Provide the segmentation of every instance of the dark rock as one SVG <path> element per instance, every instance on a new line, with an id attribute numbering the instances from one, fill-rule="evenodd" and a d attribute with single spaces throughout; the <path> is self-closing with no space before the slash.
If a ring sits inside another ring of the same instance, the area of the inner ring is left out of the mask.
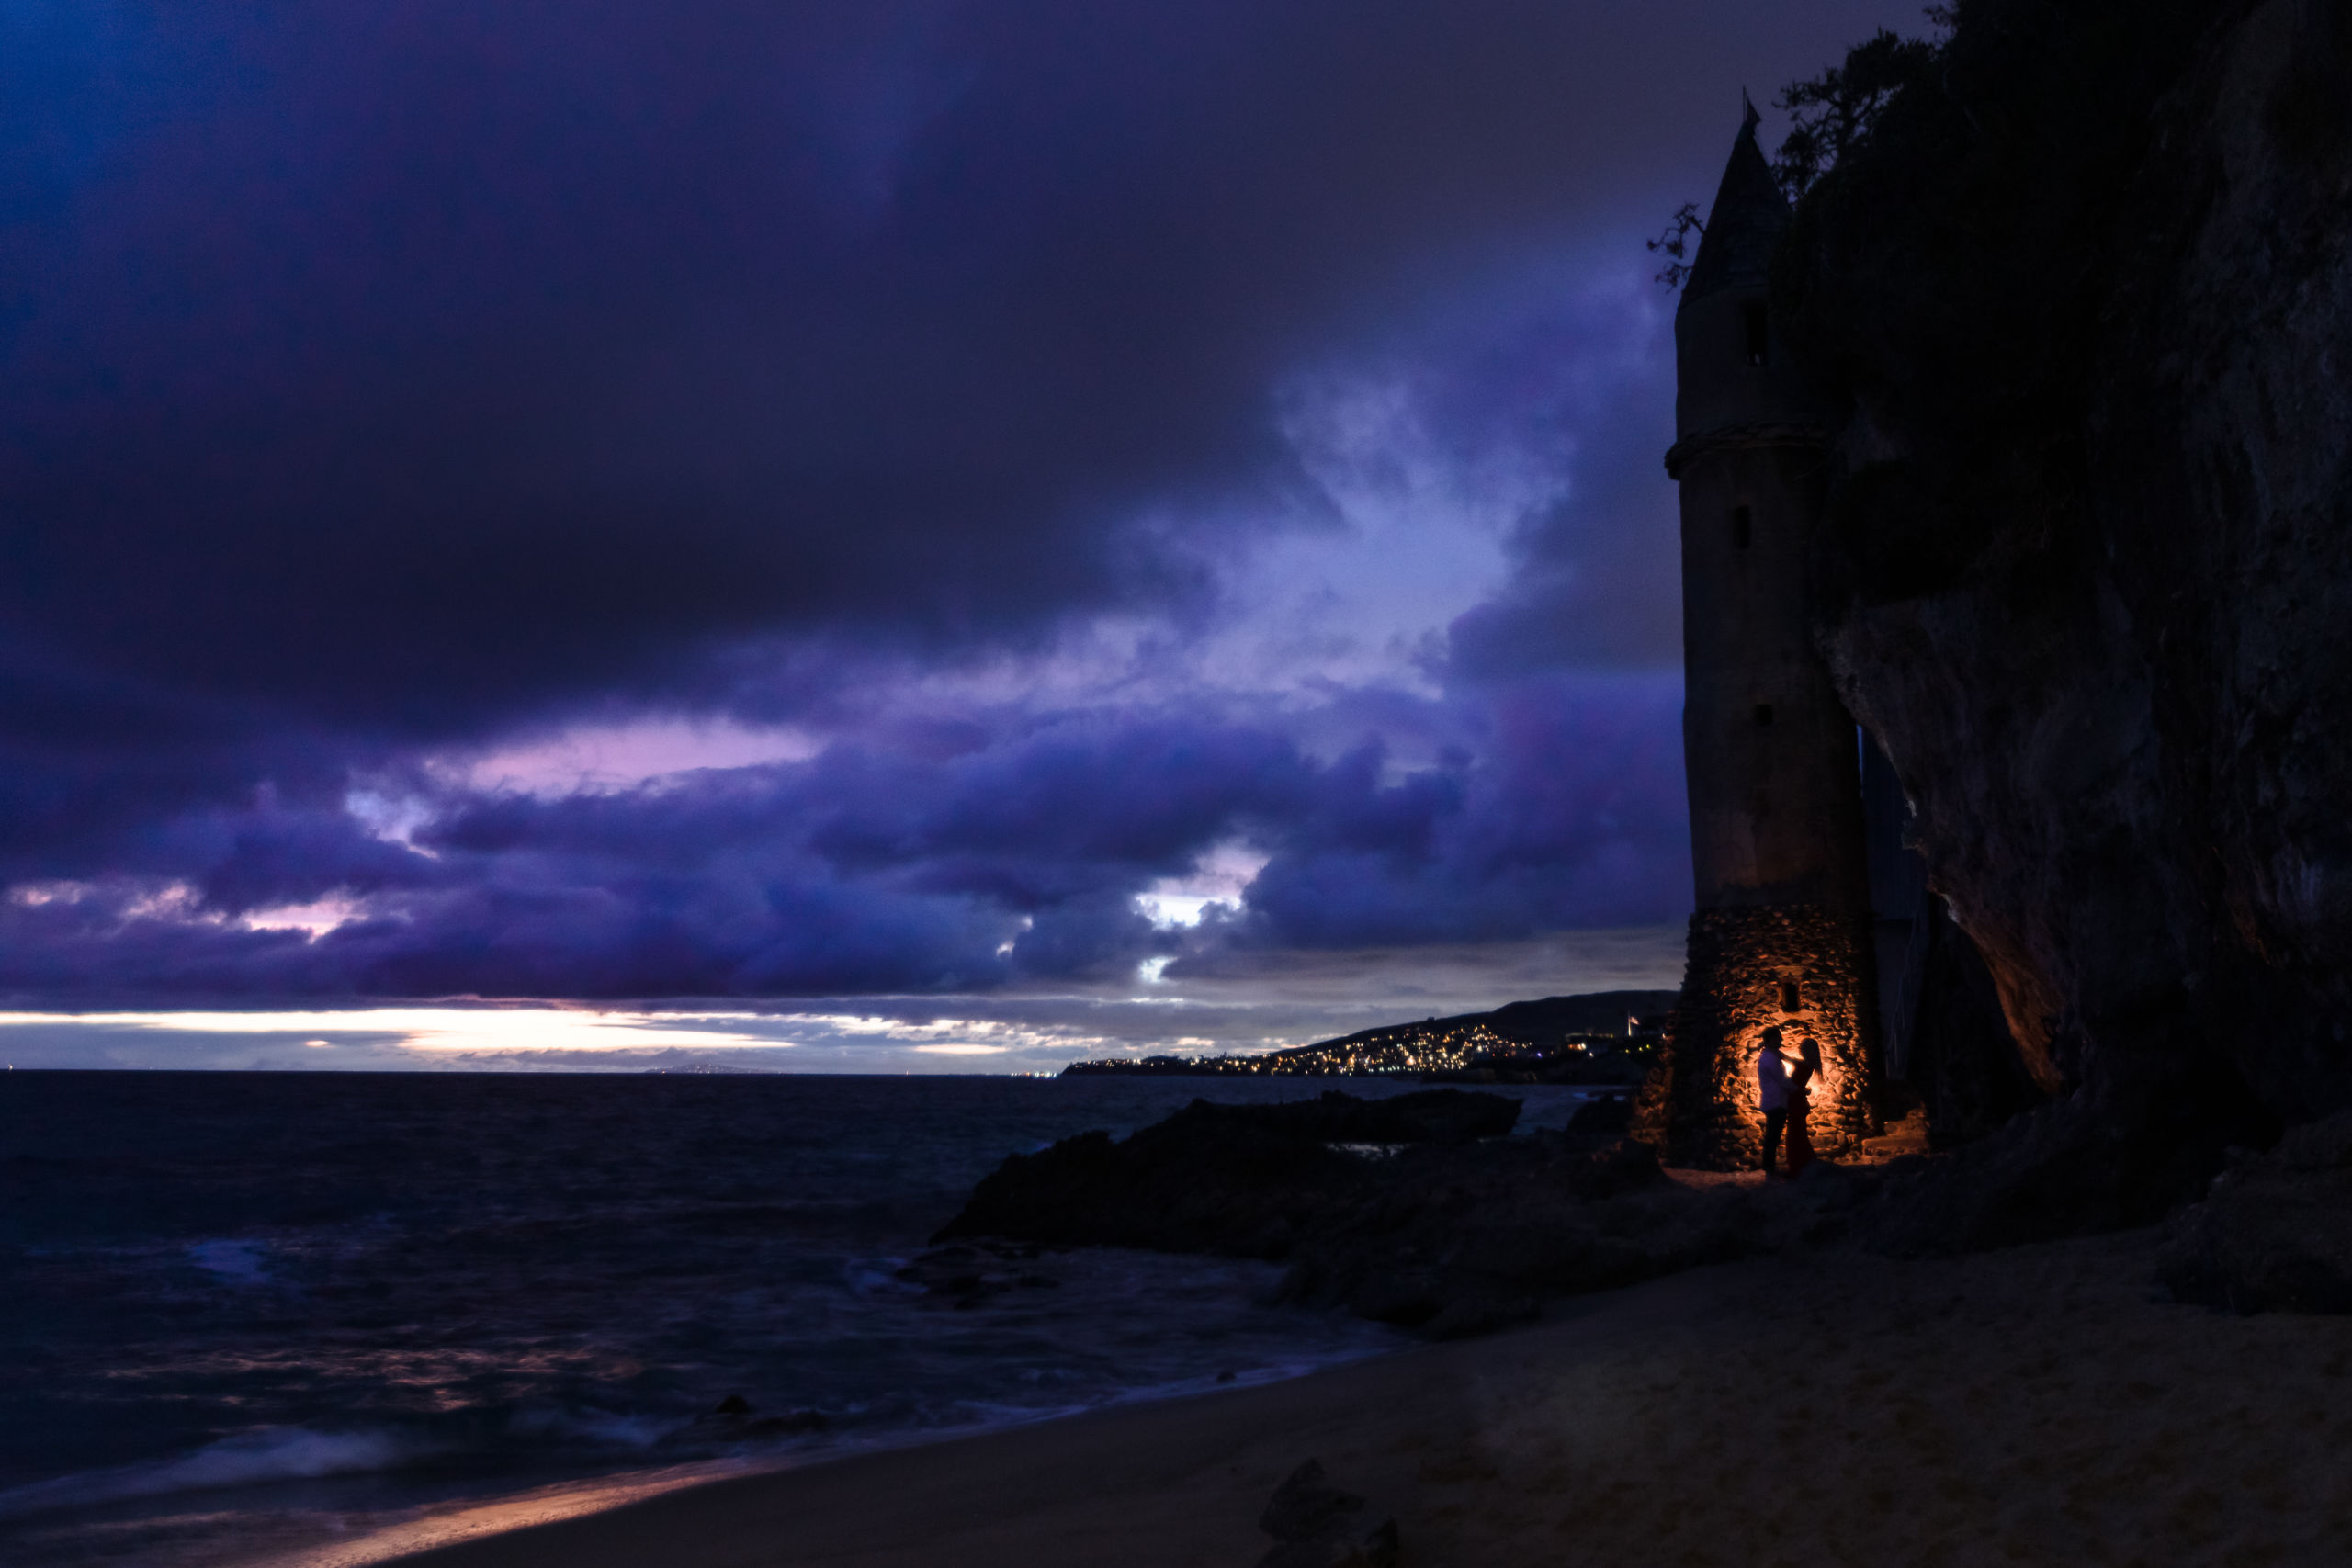
<path id="1" fill-rule="evenodd" d="M 1544 1299 L 1629 1284 L 1688 1267 L 1765 1254 L 1854 1226 L 1876 1179 L 1827 1168 L 1784 1195 L 1733 1186 L 1698 1190 L 1669 1181 L 1649 1145 L 1621 1139 L 1593 1148 L 1590 1134 L 1477 1135 L 1508 1123 L 1516 1103 L 1449 1091 L 1370 1106 L 1338 1094 L 1295 1106 L 1236 1108 L 1199 1103 L 1122 1143 L 1094 1133 L 1008 1162 L 982 1183 L 934 1251 L 901 1271 L 964 1306 L 1011 1282 L 989 1261 L 1005 1235 L 1060 1245 L 1111 1245 L 1289 1260 L 1279 1299 L 1314 1306 L 1343 1306 L 1363 1316 L 1442 1339 L 1491 1331 L 1530 1319 Z M 1392 1158 L 1366 1159 L 1335 1151 L 1333 1134 L 1423 1134 Z"/>
<path id="2" fill-rule="evenodd" d="M 1309 1458 L 1279 1486 L 1259 1518 L 1260 1529 L 1282 1542 L 1306 1540 L 1324 1534 L 1364 1508 L 1364 1499 L 1330 1483 L 1318 1460 Z"/>
<path id="3" fill-rule="evenodd" d="M 800 1409 L 781 1416 L 764 1418 L 749 1424 L 745 1430 L 747 1434 L 760 1436 L 801 1435 L 827 1430 L 831 1425 L 831 1418 L 817 1409 Z"/>
<path id="4" fill-rule="evenodd" d="M 1562 1162 L 1559 1175 L 1567 1190 L 1580 1199 L 1598 1200 L 1654 1188 L 1666 1179 L 1655 1149 L 1647 1145 L 1629 1141 L 1614 1144 L 1599 1152 Z"/>
<path id="5" fill-rule="evenodd" d="M 1874 1249 L 1909 1256 L 1948 1254 L 2156 1224 L 2175 1208 L 2200 1198 L 2223 1155 L 2211 1125 L 2197 1122 L 2201 1107 L 2177 1103 L 2170 1114 L 2115 1104 L 2121 1091 L 2098 1094 L 2085 1090 L 2013 1121 L 1981 1141 L 1932 1159 L 1904 1162 L 1884 1171 L 1872 1201 L 1853 1215 L 1854 1236 Z"/>
<path id="6" fill-rule="evenodd" d="M 803 1408 L 775 1416 L 749 1419 L 756 1407 L 741 1393 L 729 1394 L 700 1420 L 706 1433 L 727 1438 L 766 1438 L 826 1431 L 831 1425 L 830 1418 L 819 1410 Z"/>
<path id="7" fill-rule="evenodd" d="M 1447 1299 L 1441 1310 L 1421 1325 L 1422 1331 L 1430 1339 L 1444 1340 L 1471 1337 L 1534 1320 L 1540 1311 L 1540 1301 L 1530 1294 L 1500 1294 L 1471 1289 Z"/>
<path id="8" fill-rule="evenodd" d="M 1279 1487 L 1261 1517 L 1259 1527 L 1277 1543 L 1260 1562 L 1258 1568 L 1394 1568 L 1398 1561 L 1398 1536 L 1394 1519 L 1385 1519 L 1369 1530 L 1361 1530 L 1365 1500 L 1331 1484 L 1317 1460 L 1308 1460 Z"/>
<path id="9" fill-rule="evenodd" d="M 2291 1130 L 2268 1156 L 2243 1157 L 2215 1179 L 2205 1200 L 2177 1215 L 2159 1256 L 2157 1278 L 2177 1301 L 2206 1304 L 2245 1314 L 2270 1311 L 2329 1314 L 2352 1314 L 2352 1112 Z"/>
<path id="10" fill-rule="evenodd" d="M 1822 1224 L 1818 1207 L 1736 1187 L 1694 1191 L 1667 1179 L 1649 1149 L 1636 1145 L 1588 1155 L 1531 1138 L 1402 1165 L 1387 1187 L 1371 1199 L 1332 1213 L 1300 1240 L 1281 1296 L 1308 1304 L 1343 1304 L 1359 1314 L 1442 1338 L 1484 1332 L 1526 1320 L 1543 1299 L 1628 1284 L 1688 1267 L 1773 1252 L 1813 1235 Z"/>
<path id="11" fill-rule="evenodd" d="M 1628 1096 L 1611 1094 L 1589 1101 L 1578 1107 L 1566 1123 L 1566 1132 L 1571 1135 L 1621 1135 L 1629 1130 L 1632 1118 L 1632 1101 Z"/>
<path id="12" fill-rule="evenodd" d="M 919 1256 L 895 1271 L 897 1280 L 922 1286 L 928 1293 L 946 1299 L 956 1309 L 970 1308 L 1013 1289 L 1059 1288 L 1060 1280 L 1032 1271 L 1012 1272 L 1012 1267 L 1035 1259 L 1042 1248 L 1033 1245 L 990 1242 L 941 1247 Z"/>
<path id="13" fill-rule="evenodd" d="M 1080 1134 L 1034 1155 L 1012 1156 L 980 1183 L 963 1211 L 933 1239 L 936 1242 L 987 1236 L 1280 1258 L 1317 1215 L 1364 1193 L 1382 1179 L 1370 1163 L 1332 1145 L 1349 1144 L 1452 1148 L 1510 1133 L 1521 1111 L 1517 1100 L 1438 1089 L 1371 1101 L 1332 1091 L 1312 1100 L 1266 1106 L 1227 1106 L 1202 1100 L 1122 1142 L 1100 1132 Z"/>
<path id="14" fill-rule="evenodd" d="M 1872 1191 L 1873 1184 L 1861 1170 L 1818 1159 L 1806 1167 L 1793 1183 L 1794 1190 L 1818 1209 L 1836 1210 L 1853 1207 Z"/>
<path id="15" fill-rule="evenodd" d="M 2144 1222 L 2219 1168 L 2227 1146 L 2266 1145 L 2286 1125 L 2352 1105 L 2352 891 L 2344 806 L 2352 780 L 2352 135 L 2344 129 L 2352 37 L 2342 5 L 2285 0 L 1971 0 L 1946 47 L 1805 199 L 1774 266 L 1772 312 L 1841 419 L 1826 524 L 1810 547 L 1815 637 L 1851 714 L 1879 741 L 1917 811 L 1911 833 L 1998 998 L 2007 1062 L 1942 1048 L 1939 1075 L 1961 1062 L 1958 1103 L 1934 1107 L 1939 1130 L 1972 1134 L 2020 1096 L 2085 1099 L 1991 1162 L 1995 1201 L 1952 1202 L 1984 1235 L 2031 1233 L 2045 1201 L 2067 1224 Z M 2053 1134 L 2078 1140 L 2087 1157 L 2026 1146 Z"/>
<path id="16" fill-rule="evenodd" d="M 2352 1114 L 2339 1114 L 2289 1130 L 2270 1156 L 2269 1163 L 2280 1170 L 2295 1172 L 2328 1171 L 2352 1168 Z"/>
<path id="17" fill-rule="evenodd" d="M 1365 1536 L 1360 1545 L 1355 1568 L 1396 1568 L 1401 1561 L 1401 1547 L 1398 1528 L 1394 1518 L 1384 1520 Z"/>
<path id="18" fill-rule="evenodd" d="M 1279 1544 L 1259 1562 L 1258 1568 L 1395 1568 L 1399 1561 L 1397 1530 L 1394 1519 L 1384 1521 L 1360 1539 L 1342 1537 L 1328 1540 Z"/>
<path id="19" fill-rule="evenodd" d="M 1404 1272 L 1376 1266 L 1366 1270 L 1345 1297 L 1347 1308 L 1361 1317 L 1402 1327 L 1417 1327 L 1435 1318 L 1447 1305 L 1435 1280 L 1427 1272 Z"/>

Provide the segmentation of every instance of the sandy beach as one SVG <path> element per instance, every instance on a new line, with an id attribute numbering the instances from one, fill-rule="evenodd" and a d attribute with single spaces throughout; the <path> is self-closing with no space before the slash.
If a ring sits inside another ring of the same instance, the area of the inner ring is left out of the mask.
<path id="1" fill-rule="evenodd" d="M 1405 1563 L 1419 1568 L 1551 1564 L 2334 1563 L 2352 1534 L 2352 1318 L 2226 1315 L 2165 1302 L 2149 1285 L 2155 1235 L 2144 1232 L 1921 1263 L 1841 1255 L 1704 1269 L 1567 1303 L 1523 1331 L 1426 1348 L 1270 1386 L 1093 1414 L 1015 1431 L 676 1491 L 611 1511 L 487 1537 L 401 1560 L 423 1568 L 735 1568 L 739 1565 L 1248 1568 L 1271 1546 L 1254 1521 L 1274 1487 L 1307 1457 L 1398 1523 Z"/>

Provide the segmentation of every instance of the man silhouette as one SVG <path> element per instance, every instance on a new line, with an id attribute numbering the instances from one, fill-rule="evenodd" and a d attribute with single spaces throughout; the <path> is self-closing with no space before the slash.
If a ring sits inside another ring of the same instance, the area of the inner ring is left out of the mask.
<path id="1" fill-rule="evenodd" d="M 1757 1063 L 1759 1106 L 1765 1114 L 1761 1167 L 1768 1179 L 1774 1174 L 1788 1114 L 1788 1091 L 1789 1075 L 1785 1059 L 1781 1056 L 1782 1031 L 1779 1025 L 1765 1030 Z"/>

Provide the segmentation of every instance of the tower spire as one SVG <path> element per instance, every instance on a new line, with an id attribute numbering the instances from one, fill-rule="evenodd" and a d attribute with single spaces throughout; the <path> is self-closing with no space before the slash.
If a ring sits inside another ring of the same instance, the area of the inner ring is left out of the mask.
<path id="1" fill-rule="evenodd" d="M 1683 305 L 1731 287 L 1763 286 L 1773 250 L 1791 218 L 1791 209 L 1756 140 L 1760 116 L 1743 90 L 1744 117 L 1715 197 L 1683 296 Z"/>

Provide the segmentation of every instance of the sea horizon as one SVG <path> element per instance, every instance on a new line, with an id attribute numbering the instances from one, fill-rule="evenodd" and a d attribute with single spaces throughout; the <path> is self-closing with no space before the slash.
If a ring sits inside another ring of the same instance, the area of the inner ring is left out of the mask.
<path id="1" fill-rule="evenodd" d="M 1204 973 L 1137 974 L 1111 983 L 988 993 L 636 1000 L 508 1000 L 475 998 L 275 1005 L 101 1006 L 0 1010 L 0 1063 L 10 1068 L 268 1071 L 729 1071 L 803 1074 L 1052 1074 L 1079 1060 L 1157 1055 L 1247 1055 L 1340 1037 L 1370 1027 L 1474 1011 L 1539 997 L 1679 987 L 1683 933 L 1679 925 L 1558 932 L 1508 944 L 1253 955 Z"/>

